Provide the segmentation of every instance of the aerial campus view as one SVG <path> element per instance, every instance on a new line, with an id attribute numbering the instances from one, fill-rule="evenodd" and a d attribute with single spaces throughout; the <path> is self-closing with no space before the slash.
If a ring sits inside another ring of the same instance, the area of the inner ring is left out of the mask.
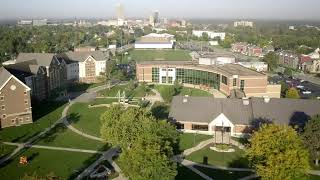
<path id="1" fill-rule="evenodd" d="M 33 0 L 24 1 L 14 0 L 1 0 L 0 5 L 0 180 L 114 179 L 119 180 L 271 180 L 320 180 L 320 15 L 318 9 L 320 1 L 314 0 L 245 0 L 181 0 L 177 1 L 117 0 L 57 0 L 53 1 Z"/>

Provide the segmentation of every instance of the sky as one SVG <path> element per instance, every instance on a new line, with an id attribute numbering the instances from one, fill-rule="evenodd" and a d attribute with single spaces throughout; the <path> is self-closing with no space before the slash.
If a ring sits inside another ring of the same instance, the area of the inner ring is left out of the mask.
<path id="1" fill-rule="evenodd" d="M 160 12 L 160 17 L 177 18 L 199 18 L 222 19 L 288 19 L 311 20 L 316 20 L 320 18 L 320 13 L 318 9 L 320 6 L 320 0 L 0 0 L 0 19 L 21 18 L 72 18 L 76 17 L 89 18 L 110 18 L 116 16 L 115 4 L 122 3 L 126 17 L 148 17 L 152 11 L 157 10 Z"/>

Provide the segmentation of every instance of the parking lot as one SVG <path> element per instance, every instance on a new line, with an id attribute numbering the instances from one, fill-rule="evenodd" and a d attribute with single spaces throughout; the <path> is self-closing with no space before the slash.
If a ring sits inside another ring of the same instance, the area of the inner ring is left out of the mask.
<path id="1" fill-rule="evenodd" d="M 282 81 L 286 82 L 286 84 L 290 87 L 294 87 L 298 89 L 300 93 L 301 98 L 308 99 L 312 98 L 316 98 L 320 99 L 320 85 L 315 84 L 308 81 L 305 81 L 297 78 L 284 76 L 282 75 L 278 75 L 271 78 L 271 80 L 272 82 L 279 83 Z"/>

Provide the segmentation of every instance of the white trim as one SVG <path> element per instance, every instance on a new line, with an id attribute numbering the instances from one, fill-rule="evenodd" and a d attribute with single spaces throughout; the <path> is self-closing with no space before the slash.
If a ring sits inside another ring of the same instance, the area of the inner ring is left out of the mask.
<path id="1" fill-rule="evenodd" d="M 231 135 L 231 137 L 234 133 L 234 129 L 235 125 L 222 113 L 218 115 L 213 121 L 209 123 L 208 128 L 209 131 L 212 132 L 212 127 L 217 126 L 219 126 L 230 127 Z"/>
<path id="2" fill-rule="evenodd" d="M 5 85 L 13 78 L 26 88 L 26 91 L 30 91 L 31 89 L 17 78 L 15 76 L 11 75 L 7 80 L 0 88 L 1 91 Z"/>
<path id="3" fill-rule="evenodd" d="M 85 59 L 87 60 L 83 61 L 84 63 L 90 58 L 91 58 L 96 62 L 95 58 L 90 55 Z"/>

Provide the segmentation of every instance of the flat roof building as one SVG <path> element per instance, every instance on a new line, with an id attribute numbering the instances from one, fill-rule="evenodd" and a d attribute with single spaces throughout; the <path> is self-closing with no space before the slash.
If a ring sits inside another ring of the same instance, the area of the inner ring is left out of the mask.
<path id="1" fill-rule="evenodd" d="M 212 65 L 203 65 L 188 61 L 148 61 L 144 62 L 136 63 L 136 76 L 139 82 L 166 84 L 173 84 L 176 80 L 186 86 L 202 89 L 216 89 L 230 97 L 234 91 L 242 91 L 248 97 L 261 97 L 265 96 L 277 98 L 280 98 L 280 93 L 281 85 L 268 84 L 267 75 L 236 64 Z"/>
<path id="2" fill-rule="evenodd" d="M 135 48 L 138 49 L 172 49 L 175 41 L 174 36 L 175 35 L 167 34 L 168 33 L 160 34 L 152 33 L 141 37 L 140 40 L 135 43 Z"/>

